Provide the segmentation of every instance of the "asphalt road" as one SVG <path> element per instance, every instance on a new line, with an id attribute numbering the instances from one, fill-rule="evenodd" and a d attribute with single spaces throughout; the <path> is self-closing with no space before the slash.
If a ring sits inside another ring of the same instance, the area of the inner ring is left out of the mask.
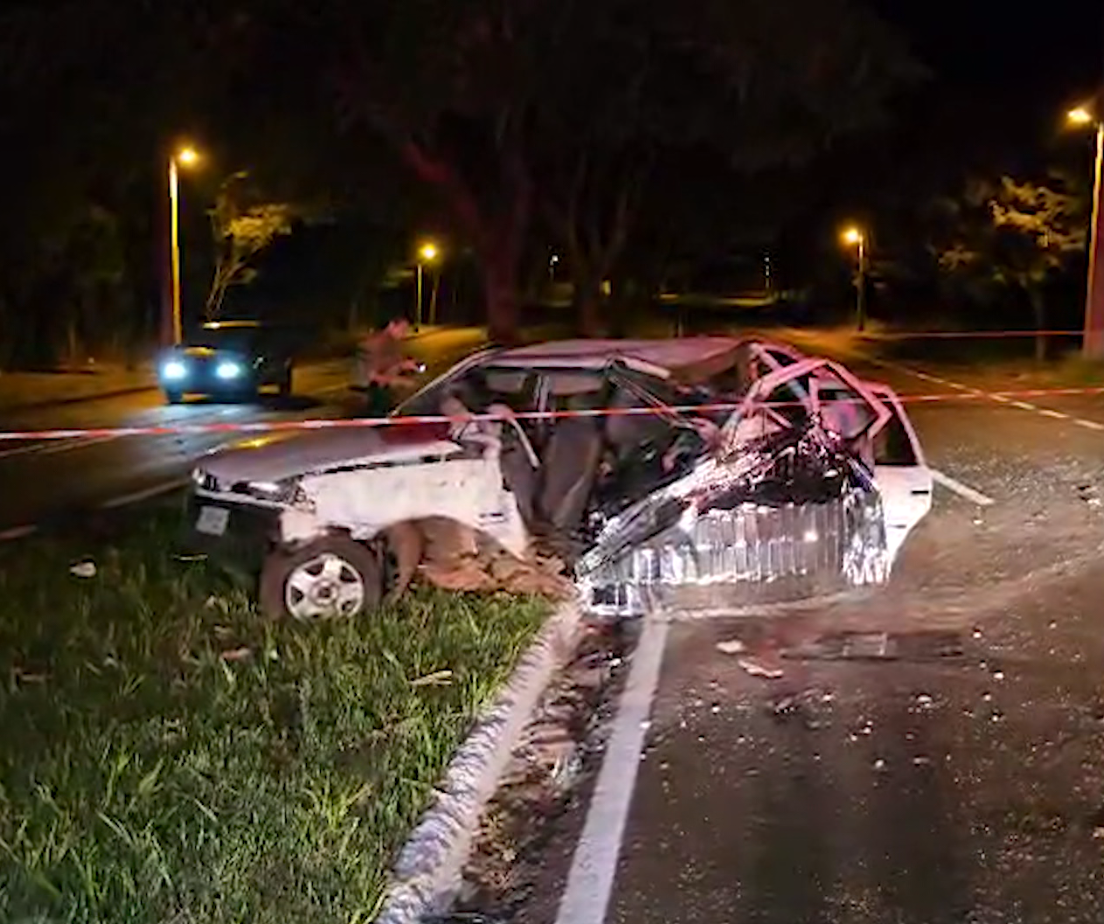
<path id="1" fill-rule="evenodd" d="M 196 459 L 209 450 L 241 438 L 245 434 L 219 433 L 0 441 L 0 538 L 18 538 L 31 528 L 54 524 L 75 525 L 91 510 L 132 502 L 185 481 Z M 357 408 L 356 396 L 348 390 L 351 370 L 348 363 L 334 362 L 297 369 L 292 397 L 285 400 L 265 397 L 253 404 L 222 404 L 203 400 L 169 407 L 157 390 L 5 413 L 0 424 L 8 432 L 54 429 L 182 426 L 350 416 Z M 431 373 L 442 369 L 479 342 L 480 332 L 468 329 L 430 333 L 410 344 L 410 353 L 428 362 Z"/>
<path id="2" fill-rule="evenodd" d="M 0 483 L 5 487 L 0 501 L 0 532 L 18 531 L 22 527 L 78 518 L 82 511 L 135 498 L 185 480 L 195 459 L 207 450 L 236 438 L 233 434 L 140 436 L 7 441 L 0 443 Z M 283 402 L 267 398 L 255 404 L 220 404 L 206 401 L 168 407 L 156 390 L 4 414 L 3 425 L 7 431 L 239 423 L 310 416 L 335 416 L 341 413 L 347 374 L 336 368 L 306 370 L 296 381 L 297 395 Z"/>
<path id="3" fill-rule="evenodd" d="M 678 613 L 646 629 L 602 751 L 596 778 L 554 826 L 532 895 L 514 921 L 571 923 L 888 924 L 1104 921 L 1104 570 L 1100 566 L 1104 526 L 1104 398 L 1032 398 L 1025 407 L 968 393 L 971 385 L 930 367 L 923 378 L 900 368 L 851 360 L 851 366 L 907 395 L 944 394 L 945 400 L 909 405 L 933 467 L 994 501 L 985 507 L 938 486 L 934 509 L 906 544 L 889 587 L 811 606 L 697 620 Z M 777 680 L 754 676 L 740 662 L 745 656 L 783 673 Z M 840 631 L 853 633 L 848 657 L 829 639 Z M 745 654 L 725 653 L 716 646 L 739 641 Z"/>

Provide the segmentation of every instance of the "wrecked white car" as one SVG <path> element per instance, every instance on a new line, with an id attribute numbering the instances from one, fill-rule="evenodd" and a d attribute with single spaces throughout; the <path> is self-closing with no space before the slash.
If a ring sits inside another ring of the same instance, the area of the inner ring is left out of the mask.
<path id="1" fill-rule="evenodd" d="M 884 581 L 907 534 L 931 507 L 932 478 L 902 405 L 888 388 L 860 380 L 834 361 L 809 358 L 784 345 L 746 339 L 704 337 L 662 341 L 572 341 L 487 350 L 466 359 L 403 404 L 387 425 L 274 433 L 210 454 L 194 472 L 192 535 L 207 552 L 245 558 L 259 571 L 262 608 L 304 619 L 352 615 L 376 604 L 396 580 L 393 545 L 404 526 L 435 518 L 453 522 L 520 560 L 543 550 L 563 561 L 585 607 L 602 616 L 635 616 L 656 605 L 694 605 L 695 595 L 725 587 L 729 601 L 804 595 Z"/>

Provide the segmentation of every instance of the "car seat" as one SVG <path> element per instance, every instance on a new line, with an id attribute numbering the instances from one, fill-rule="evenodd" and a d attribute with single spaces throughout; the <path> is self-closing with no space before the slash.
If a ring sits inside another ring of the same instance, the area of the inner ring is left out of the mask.
<path id="1" fill-rule="evenodd" d="M 603 418 L 599 416 L 567 417 L 556 420 L 542 454 L 542 480 L 538 504 L 540 513 L 549 524 L 560 531 L 571 532 L 581 526 L 596 480 L 603 450 Z M 601 406 L 601 397 L 594 395 L 579 395 L 567 399 L 565 410 L 591 410 Z"/>

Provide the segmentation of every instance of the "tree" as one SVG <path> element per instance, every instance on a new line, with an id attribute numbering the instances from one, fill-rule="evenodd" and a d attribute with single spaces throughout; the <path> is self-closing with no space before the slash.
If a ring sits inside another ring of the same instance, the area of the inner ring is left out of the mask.
<path id="1" fill-rule="evenodd" d="M 341 110 L 347 124 L 366 126 L 383 138 L 418 178 L 441 194 L 460 230 L 472 241 L 482 270 L 490 326 L 496 335 L 511 336 L 517 319 L 518 266 L 534 216 L 546 224 L 567 252 L 587 327 L 594 324 L 593 295 L 623 254 L 652 177 L 652 166 L 670 149 L 710 145 L 743 170 L 803 157 L 838 132 L 867 123 L 885 94 L 916 71 L 909 57 L 882 25 L 844 0 L 694 0 L 598 0 L 394 0 L 370 5 L 348 2 L 338 32 L 346 43 L 338 71 Z"/>
<path id="2" fill-rule="evenodd" d="M 4 351 L 10 359 L 52 360 L 68 333 L 89 325 L 81 319 L 81 300 L 88 292 L 57 259 L 61 253 L 95 254 L 86 234 L 89 223 L 107 228 L 102 216 L 111 215 L 109 231 L 121 263 L 112 269 L 110 295 L 101 279 L 95 283 L 101 303 L 96 310 L 106 323 L 92 327 L 139 334 L 152 321 L 159 266 L 150 248 L 164 226 L 156 212 L 165 187 L 164 171 L 170 139 L 196 125 L 192 114 L 208 110 L 226 63 L 237 59 L 226 53 L 234 43 L 220 18 L 225 5 L 206 0 L 184 5 L 151 3 L 147 0 L 52 0 L 48 2 L 11 2 L 0 6 L 0 54 L 6 63 L 0 76 L 0 108 L 6 114 L 0 126 L 0 195 L 5 207 L 5 220 L 0 226 L 0 257 L 6 266 L 0 282 Z"/>
<path id="3" fill-rule="evenodd" d="M 254 264 L 255 259 L 279 237 L 292 233 L 297 215 L 293 206 L 287 203 L 257 202 L 249 205 L 247 191 L 243 185 L 249 174 L 243 170 L 230 176 L 221 186 L 210 214 L 215 250 L 213 278 L 205 305 L 205 317 L 211 321 L 219 315 L 226 292 L 231 286 L 248 284 L 256 278 L 258 271 Z"/>
<path id="4" fill-rule="evenodd" d="M 1065 269 L 1084 251 L 1087 223 L 1087 204 L 1060 175 L 1052 174 L 1044 182 L 1020 181 L 1003 175 L 998 182 L 973 181 L 959 200 L 942 203 L 946 232 L 933 248 L 941 269 L 953 283 L 984 299 L 1009 289 L 1021 291 L 1030 302 L 1035 330 L 1035 356 L 1040 362 L 1046 355 L 1047 312 L 1044 288 L 1051 276 Z"/>
<path id="5" fill-rule="evenodd" d="M 642 229 L 665 240 L 663 250 L 678 252 L 696 235 L 707 252 L 720 250 L 749 229 L 739 227 L 745 217 L 761 229 L 768 223 L 746 206 L 748 175 L 777 174 L 777 167 L 801 165 L 839 134 L 875 123 L 886 95 L 922 74 L 898 40 L 877 20 L 847 2 L 745 2 L 608 0 L 601 4 L 566 3 L 576 18 L 563 60 L 557 106 L 548 110 L 538 151 L 548 152 L 536 173 L 543 214 L 568 257 L 583 328 L 589 332 L 598 325 L 601 283 L 619 267 Z M 714 188 L 691 204 L 687 194 L 704 174 L 712 178 Z M 701 219 L 726 200 L 730 210 L 723 225 Z M 742 185 L 744 201 L 734 201 L 729 191 Z"/>

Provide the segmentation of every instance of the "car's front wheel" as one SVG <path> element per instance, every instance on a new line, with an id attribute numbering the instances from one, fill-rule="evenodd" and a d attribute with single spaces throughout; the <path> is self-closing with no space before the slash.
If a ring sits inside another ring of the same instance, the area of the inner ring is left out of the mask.
<path id="1" fill-rule="evenodd" d="M 182 392 L 174 389 L 165 389 L 164 392 L 165 399 L 167 404 L 173 405 L 181 403 L 184 397 Z"/>
<path id="2" fill-rule="evenodd" d="M 263 612 L 274 617 L 290 616 L 303 621 L 352 617 L 379 605 L 383 592 L 383 577 L 381 564 L 377 555 L 364 545 L 344 536 L 328 536 L 291 552 L 278 550 L 268 556 L 262 569 L 260 585 L 260 601 Z"/>

